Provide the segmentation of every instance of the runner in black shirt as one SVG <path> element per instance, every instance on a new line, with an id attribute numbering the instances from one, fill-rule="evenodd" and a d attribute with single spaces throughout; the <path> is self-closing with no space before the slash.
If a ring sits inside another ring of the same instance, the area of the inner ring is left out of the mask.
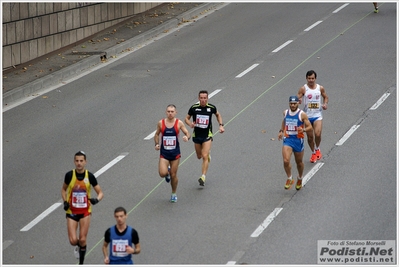
<path id="1" fill-rule="evenodd" d="M 198 181 L 200 186 L 204 186 L 207 172 L 209 164 L 211 160 L 210 152 L 213 139 L 212 124 L 212 116 L 214 113 L 219 124 L 219 132 L 222 133 L 224 132 L 224 126 L 221 114 L 218 111 L 216 107 L 208 102 L 208 92 L 204 90 L 199 92 L 199 102 L 191 106 L 185 119 L 185 123 L 189 126 L 194 129 L 192 135 L 196 153 L 198 159 L 202 159 L 202 174 Z M 191 121 L 191 117 L 194 119 Z"/>

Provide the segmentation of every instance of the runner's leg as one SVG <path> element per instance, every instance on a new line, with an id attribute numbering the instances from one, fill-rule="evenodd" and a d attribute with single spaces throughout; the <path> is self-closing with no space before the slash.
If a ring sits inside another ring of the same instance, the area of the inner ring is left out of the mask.
<path id="1" fill-rule="evenodd" d="M 69 241 L 72 246 L 74 246 L 78 245 L 77 233 L 78 223 L 78 222 L 72 219 L 67 217 L 67 226 Z"/>
<path id="2" fill-rule="evenodd" d="M 178 184 L 178 180 L 177 173 L 180 160 L 181 159 L 177 159 L 169 162 L 170 163 L 171 171 L 170 169 L 171 179 L 171 183 L 172 193 L 176 193 L 177 188 Z"/>
<path id="3" fill-rule="evenodd" d="M 212 141 L 211 139 L 202 144 L 202 151 L 201 156 L 203 161 L 202 164 L 202 174 L 205 175 L 206 175 L 207 171 L 208 171 L 209 163 L 208 157 L 211 149 Z"/>

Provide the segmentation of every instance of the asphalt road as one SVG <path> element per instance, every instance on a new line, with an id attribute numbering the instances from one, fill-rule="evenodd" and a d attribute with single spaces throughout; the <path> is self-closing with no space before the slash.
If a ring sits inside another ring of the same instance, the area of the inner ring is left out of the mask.
<path id="1" fill-rule="evenodd" d="M 114 223 L 113 209 L 122 204 L 129 212 L 128 222 L 139 231 L 142 253 L 133 257 L 136 264 L 317 264 L 317 240 L 396 240 L 396 121 L 396 90 L 397 56 L 396 3 L 385 3 L 380 8 L 380 13 L 374 15 L 371 3 L 270 3 L 242 4 L 230 3 L 201 17 L 177 31 L 167 33 L 141 49 L 108 63 L 84 76 L 3 113 L 3 264 L 77 264 L 67 238 L 65 216 L 61 203 L 60 192 L 65 172 L 73 168 L 73 153 L 83 149 L 88 155 L 88 169 L 97 175 L 106 197 L 94 208 L 88 239 L 87 264 L 102 264 L 101 248 L 104 231 Z M 197 186 L 201 162 L 195 158 L 192 142 L 182 144 L 182 157 L 179 172 L 178 203 L 169 203 L 170 186 L 160 179 L 157 172 L 158 154 L 154 149 L 152 140 L 145 140 L 156 128 L 157 121 L 163 117 L 167 104 L 176 103 L 179 118 L 183 119 L 202 88 L 214 93 L 209 102 L 215 104 L 223 116 L 226 132 L 215 134 L 212 152 L 212 160 L 204 188 Z M 301 191 L 283 189 L 285 178 L 281 155 L 281 142 L 276 140 L 283 110 L 288 108 L 288 96 L 294 94 L 305 82 L 305 72 L 313 68 L 318 74 L 317 82 L 324 86 L 330 98 L 328 110 L 324 112 L 322 150 L 324 157 L 317 165 L 309 163 L 309 147 L 305 147 L 305 173 L 309 173 L 305 187 Z M 273 212 L 277 216 L 258 236 L 251 237 Z M 50 207 L 55 209 L 35 224 L 29 224 Z M 370 109 L 385 93 L 390 93 L 377 109 Z M 339 143 L 353 126 L 359 127 L 343 143 Z"/>

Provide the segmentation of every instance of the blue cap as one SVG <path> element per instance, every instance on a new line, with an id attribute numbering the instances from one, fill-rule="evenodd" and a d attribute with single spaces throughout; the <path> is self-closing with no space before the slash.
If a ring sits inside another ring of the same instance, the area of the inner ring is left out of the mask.
<path id="1" fill-rule="evenodd" d="M 297 96 L 290 96 L 289 99 L 290 104 L 291 102 L 295 102 L 295 103 L 299 102 L 299 100 Z"/>

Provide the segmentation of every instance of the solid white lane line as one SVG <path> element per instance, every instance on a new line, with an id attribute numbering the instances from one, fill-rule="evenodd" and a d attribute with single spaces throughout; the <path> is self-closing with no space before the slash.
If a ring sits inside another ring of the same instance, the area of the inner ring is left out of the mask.
<path id="1" fill-rule="evenodd" d="M 350 4 L 348 3 L 347 3 L 343 5 L 337 9 L 332 12 L 333 13 L 337 13 L 344 8 Z"/>
<path id="2" fill-rule="evenodd" d="M 294 41 L 292 40 L 288 40 L 288 41 L 278 47 L 274 50 L 271 52 L 276 53 L 277 52 L 292 42 Z"/>
<path id="3" fill-rule="evenodd" d="M 388 92 L 383 95 L 382 96 L 370 109 L 370 110 L 374 110 L 378 108 L 388 97 L 391 94 Z"/>
<path id="4" fill-rule="evenodd" d="M 277 216 L 281 211 L 284 208 L 275 208 L 273 212 L 270 214 L 269 215 L 264 221 L 251 235 L 251 237 L 258 237 L 268 226 Z"/>
<path id="5" fill-rule="evenodd" d="M 253 64 L 253 65 L 238 75 L 237 74 L 236 78 L 240 78 L 242 77 L 249 72 L 258 66 L 260 64 Z"/>
<path id="6" fill-rule="evenodd" d="M 317 22 L 305 29 L 304 31 L 309 31 L 310 30 L 322 22 L 323 21 L 317 21 Z"/>
<path id="7" fill-rule="evenodd" d="M 209 99 L 221 91 L 223 90 L 221 89 L 217 89 L 208 95 L 208 99 Z M 145 136 L 144 140 L 150 140 L 155 136 L 156 130 L 155 131 L 151 133 L 146 137 Z M 199 103 L 199 102 L 200 101 L 196 102 Z"/>
<path id="8" fill-rule="evenodd" d="M 19 231 L 27 231 L 29 230 L 35 225 L 43 219 L 62 204 L 62 199 L 58 202 L 49 207 L 48 209 L 43 212 L 28 224 Z M 122 153 L 121 155 L 117 157 L 95 173 L 94 175 L 98 178 L 98 176 L 99 176 L 114 165 L 125 157 L 129 153 Z"/>
<path id="9" fill-rule="evenodd" d="M 63 203 L 55 203 L 37 217 L 32 221 L 20 230 L 21 231 L 27 231 L 29 230 L 40 221 L 57 208 Z"/>
<path id="10" fill-rule="evenodd" d="M 342 145 L 351 135 L 355 132 L 360 125 L 355 125 L 351 127 L 352 128 L 348 130 L 348 132 L 335 144 L 338 146 Z"/>

